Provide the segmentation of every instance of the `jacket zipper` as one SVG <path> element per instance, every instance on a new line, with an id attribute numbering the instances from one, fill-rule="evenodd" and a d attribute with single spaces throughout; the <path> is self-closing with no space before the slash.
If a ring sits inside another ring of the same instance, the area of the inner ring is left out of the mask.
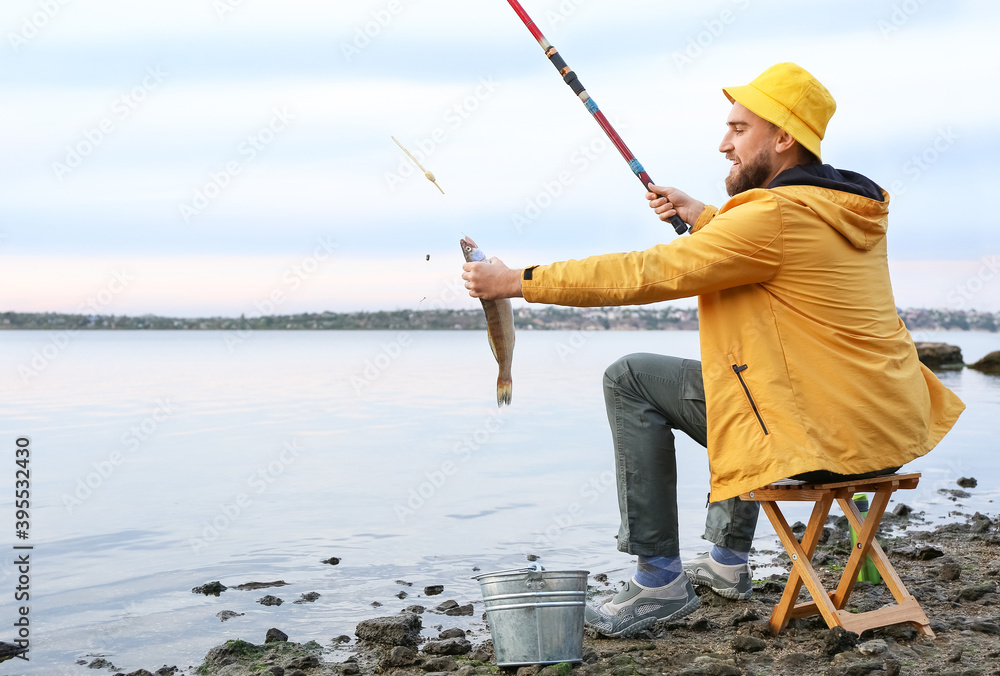
<path id="1" fill-rule="evenodd" d="M 750 404 L 754 414 L 756 417 L 765 435 L 769 434 L 768 430 L 765 424 L 749 389 L 741 373 L 748 368 L 747 364 L 740 366 L 733 364 L 732 368 L 737 376 Z"/>

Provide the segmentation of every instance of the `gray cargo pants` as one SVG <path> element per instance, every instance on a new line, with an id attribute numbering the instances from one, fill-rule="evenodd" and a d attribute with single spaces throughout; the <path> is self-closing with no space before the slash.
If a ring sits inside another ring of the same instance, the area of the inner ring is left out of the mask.
<path id="1" fill-rule="evenodd" d="M 638 353 L 621 358 L 607 369 L 604 376 L 605 401 L 614 442 L 618 496 L 621 518 L 617 549 L 631 554 L 649 556 L 677 556 L 679 552 L 674 429 L 681 430 L 701 445 L 707 446 L 707 426 L 701 362 L 647 353 Z M 759 504 L 734 498 L 709 504 L 704 538 L 718 545 L 740 551 L 750 551 L 759 511 Z M 730 449 L 734 452 L 745 452 L 750 449 Z"/>

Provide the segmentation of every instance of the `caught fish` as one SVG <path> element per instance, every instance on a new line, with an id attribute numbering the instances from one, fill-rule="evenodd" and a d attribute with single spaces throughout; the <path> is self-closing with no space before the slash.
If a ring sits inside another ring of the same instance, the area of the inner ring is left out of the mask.
<path id="1" fill-rule="evenodd" d="M 512 389 L 511 366 L 515 339 L 512 309 L 509 299 L 491 300 L 480 299 L 486 316 L 489 343 L 499 367 L 499 373 L 497 383 L 497 399 L 498 407 L 511 402 Z M 485 255 L 471 238 L 466 237 L 459 240 L 466 262 L 488 262 Z"/>

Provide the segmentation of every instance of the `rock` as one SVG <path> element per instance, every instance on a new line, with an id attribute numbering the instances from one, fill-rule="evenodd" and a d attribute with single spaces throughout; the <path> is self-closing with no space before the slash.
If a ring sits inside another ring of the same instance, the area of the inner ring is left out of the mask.
<path id="1" fill-rule="evenodd" d="M 334 565 L 338 565 L 340 562 L 342 560 L 336 557 L 330 557 L 329 559 L 321 560 L 321 563 L 325 564 Z"/>
<path id="2" fill-rule="evenodd" d="M 945 555 L 941 550 L 931 546 L 919 548 L 914 554 L 914 558 L 923 561 L 928 561 Z"/>
<path id="3" fill-rule="evenodd" d="M 970 618 L 966 626 L 973 631 L 983 633 L 994 635 L 1000 635 L 1000 625 L 986 618 Z"/>
<path id="4" fill-rule="evenodd" d="M 300 599 L 293 602 L 295 604 L 299 604 L 310 603 L 315 601 L 322 596 L 318 593 L 313 591 L 301 595 Z"/>
<path id="5" fill-rule="evenodd" d="M 454 658 L 449 656 L 440 656 L 426 659 L 421 667 L 426 671 L 431 672 L 445 672 L 454 671 L 459 667 Z"/>
<path id="6" fill-rule="evenodd" d="M 401 600 L 405 599 L 408 595 L 406 591 L 405 591 L 400 590 L 397 594 L 394 595 Z"/>
<path id="7" fill-rule="evenodd" d="M 141 669 L 134 671 L 124 675 L 126 676 L 154 676 L 152 673 L 145 669 Z"/>
<path id="8" fill-rule="evenodd" d="M 598 573 L 593 576 L 595 581 L 600 582 L 604 584 L 608 584 L 608 576 L 604 573 Z"/>
<path id="9" fill-rule="evenodd" d="M 750 607 L 747 607 L 736 612 L 730 617 L 729 624 L 733 626 L 737 626 L 740 624 L 748 622 L 754 622 L 760 619 L 760 617 L 756 610 Z"/>
<path id="10" fill-rule="evenodd" d="M 792 532 L 797 534 L 801 534 L 805 532 L 806 528 L 806 524 L 800 521 L 796 521 L 791 527 Z"/>
<path id="11" fill-rule="evenodd" d="M 961 574 L 961 565 L 951 561 L 942 564 L 938 574 L 940 578 L 945 581 L 955 581 L 959 579 Z"/>
<path id="12" fill-rule="evenodd" d="M 271 628 L 267 630 L 264 643 L 267 644 L 275 642 L 288 642 L 288 635 L 276 628 Z"/>
<path id="13" fill-rule="evenodd" d="M 947 662 L 952 663 L 957 663 L 961 661 L 964 651 L 964 647 L 960 645 L 952 652 L 949 655 L 946 659 Z"/>
<path id="14" fill-rule="evenodd" d="M 170 676 L 178 672 L 178 667 L 174 666 L 167 666 L 165 665 L 155 672 L 154 671 L 155 676 Z"/>
<path id="15" fill-rule="evenodd" d="M 398 646 L 415 647 L 419 645 L 422 622 L 418 615 L 406 613 L 399 616 L 381 617 L 364 620 L 357 625 L 355 633 L 359 639 L 388 646 Z"/>
<path id="16" fill-rule="evenodd" d="M 734 651 L 738 653 L 749 652 L 758 652 L 766 649 L 766 642 L 762 639 L 750 636 L 738 636 L 732 641 L 731 646 Z"/>
<path id="17" fill-rule="evenodd" d="M 102 669 L 106 668 L 113 669 L 113 666 L 110 662 L 103 658 L 96 658 L 87 665 L 89 669 Z"/>
<path id="18" fill-rule="evenodd" d="M 375 608 L 381 607 L 383 605 L 381 602 L 377 601 L 372 601 L 370 605 Z"/>
<path id="19" fill-rule="evenodd" d="M 332 639 L 332 643 L 336 644 L 340 644 L 349 643 L 351 639 L 348 635 L 340 635 Z"/>
<path id="20" fill-rule="evenodd" d="M 885 629 L 885 634 L 899 643 L 907 643 L 913 641 L 917 636 L 917 631 L 911 624 L 896 624 Z"/>
<path id="21" fill-rule="evenodd" d="M 958 600 L 973 602 L 978 600 L 987 594 L 996 592 L 996 586 L 992 584 L 987 584 L 985 585 L 976 585 L 962 589 L 958 595 Z"/>
<path id="22" fill-rule="evenodd" d="M 238 613 L 234 611 L 228 610 L 223 610 L 216 614 L 216 617 L 220 618 L 221 621 L 224 622 L 235 617 L 246 615 L 243 613 Z"/>
<path id="23" fill-rule="evenodd" d="M 267 669 L 264 673 L 271 676 L 284 676 L 285 672 L 284 668 L 278 665 L 274 665 Z"/>
<path id="24" fill-rule="evenodd" d="M 415 663 L 417 658 L 417 652 L 412 648 L 401 646 L 395 646 L 380 663 L 380 670 L 384 672 L 387 668 L 404 667 L 409 666 Z"/>
<path id="25" fill-rule="evenodd" d="M 527 554 L 526 556 L 526 560 L 533 562 L 537 560 L 538 560 L 538 556 L 534 554 Z"/>
<path id="26" fill-rule="evenodd" d="M 873 639 L 860 644 L 856 647 L 860 653 L 864 655 L 879 655 L 887 651 L 888 647 L 885 641 L 881 639 Z"/>
<path id="27" fill-rule="evenodd" d="M 909 516 L 912 512 L 912 508 L 907 505 L 903 503 L 899 503 L 893 510 L 893 514 L 900 517 L 904 517 Z"/>
<path id="28" fill-rule="evenodd" d="M 450 608 L 445 611 L 445 614 L 449 616 L 472 616 L 474 613 L 474 608 L 471 603 Z"/>
<path id="29" fill-rule="evenodd" d="M 977 511 L 972 518 L 971 532 L 977 534 L 983 534 L 989 531 L 993 524 L 990 518 L 981 514 Z"/>
<path id="30" fill-rule="evenodd" d="M 690 624 L 690 629 L 694 631 L 703 632 L 712 631 L 718 629 L 718 626 L 705 617 L 701 617 Z"/>
<path id="31" fill-rule="evenodd" d="M 995 351 L 988 354 L 973 364 L 968 367 L 982 372 L 993 375 L 1000 375 L 1000 351 Z"/>
<path id="32" fill-rule="evenodd" d="M 257 600 L 257 603 L 267 606 L 280 606 L 283 602 L 283 600 L 279 598 L 272 595 L 267 595 Z"/>
<path id="33" fill-rule="evenodd" d="M 972 477 L 963 477 L 958 479 L 957 484 L 962 488 L 976 488 L 978 484 L 977 480 Z M 1000 355 L 1000 352 L 996 353 Z"/>
<path id="34" fill-rule="evenodd" d="M 241 584 L 234 587 L 235 589 L 244 590 L 256 590 L 273 587 L 287 586 L 288 583 L 282 580 L 270 582 L 250 582 Z"/>
<path id="35" fill-rule="evenodd" d="M 320 661 L 318 657 L 314 655 L 306 655 L 293 658 L 287 662 L 286 662 L 284 666 L 286 670 L 305 669 L 309 669 L 317 667 L 320 665 Z"/>
<path id="36" fill-rule="evenodd" d="M 842 627 L 837 626 L 827 630 L 824 634 L 823 639 L 825 653 L 830 656 L 852 649 L 858 644 L 858 634 L 844 630 Z"/>
<path id="37" fill-rule="evenodd" d="M 422 651 L 427 654 L 438 655 L 460 655 L 469 653 L 471 650 L 471 643 L 463 637 L 457 637 L 436 641 L 429 641 L 422 647 Z"/>
<path id="38" fill-rule="evenodd" d="M 438 638 L 443 640 L 453 638 L 465 638 L 466 634 L 462 629 L 455 627 L 457 628 L 450 628 L 443 631 L 439 634 Z"/>
<path id="39" fill-rule="evenodd" d="M 445 612 L 451 609 L 459 606 L 456 600 L 451 599 L 443 602 L 436 607 L 436 610 L 440 612 Z"/>
<path id="40" fill-rule="evenodd" d="M 883 669 L 883 663 L 878 661 L 869 661 L 849 665 L 844 667 L 836 672 L 840 676 L 864 676 L 876 671 L 881 672 Z"/>
<path id="41" fill-rule="evenodd" d="M 360 673 L 360 669 L 357 663 L 345 661 L 345 662 L 341 664 L 340 673 L 346 676 L 352 676 Z M 296 674 L 292 674 L 288 676 L 296 676 Z M 304 671 L 299 673 L 304 675 Z"/>
<path id="42" fill-rule="evenodd" d="M 899 676 L 901 672 L 901 663 L 895 659 L 888 659 L 884 661 L 883 666 L 887 676 Z"/>
<path id="43" fill-rule="evenodd" d="M 444 592 L 444 585 L 429 585 L 424 588 L 424 594 L 428 596 L 438 595 Z"/>
<path id="44" fill-rule="evenodd" d="M 402 612 L 407 612 L 417 614 L 421 614 L 425 612 L 425 607 L 421 605 L 410 605 L 405 608 Z"/>
<path id="45" fill-rule="evenodd" d="M 192 593 L 199 594 L 219 596 L 219 595 L 228 588 L 219 581 L 214 581 L 192 588 Z"/>
<path id="46" fill-rule="evenodd" d="M 964 364 L 960 347 L 938 342 L 916 342 L 915 344 L 919 360 L 929 368 L 936 369 L 951 367 L 960 367 Z"/>
<path id="47" fill-rule="evenodd" d="M 956 501 L 958 499 L 966 499 L 971 497 L 971 494 L 965 491 L 956 489 L 938 489 L 938 493 L 943 494 L 941 495 L 949 496 L 952 501 Z"/>

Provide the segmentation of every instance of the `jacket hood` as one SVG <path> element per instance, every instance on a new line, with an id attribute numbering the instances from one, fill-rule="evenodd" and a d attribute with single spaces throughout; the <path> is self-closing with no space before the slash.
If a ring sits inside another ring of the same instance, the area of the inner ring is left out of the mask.
<path id="1" fill-rule="evenodd" d="M 810 165 L 798 165 L 779 174 L 767 187 L 792 200 L 809 207 L 824 221 L 839 232 L 857 248 L 869 250 L 886 236 L 889 197 L 875 182 L 860 174 L 845 170 L 838 170 L 829 165 L 814 164 Z"/>

